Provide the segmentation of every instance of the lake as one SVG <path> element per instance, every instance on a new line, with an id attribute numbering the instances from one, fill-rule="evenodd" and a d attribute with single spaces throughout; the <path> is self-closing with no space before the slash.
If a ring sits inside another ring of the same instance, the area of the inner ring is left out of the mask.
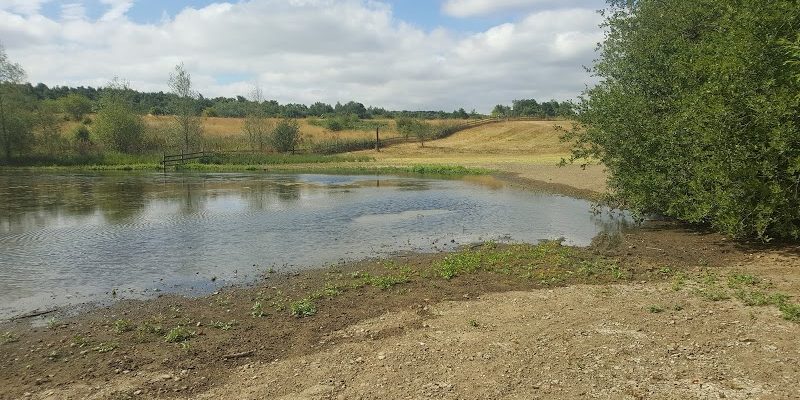
<path id="1" fill-rule="evenodd" d="M 112 291 L 120 298 L 143 298 L 166 292 L 205 294 L 222 285 L 252 281 L 265 270 L 287 271 L 409 251 L 429 252 L 455 249 L 460 245 L 490 240 L 534 243 L 542 239 L 564 238 L 566 244 L 586 245 L 600 232 L 615 232 L 630 221 L 628 217 L 591 213 L 591 202 L 554 194 L 514 189 L 490 177 L 446 180 L 418 177 L 245 173 L 37 173 L 0 170 L 0 319 L 33 311 L 112 299 Z"/>

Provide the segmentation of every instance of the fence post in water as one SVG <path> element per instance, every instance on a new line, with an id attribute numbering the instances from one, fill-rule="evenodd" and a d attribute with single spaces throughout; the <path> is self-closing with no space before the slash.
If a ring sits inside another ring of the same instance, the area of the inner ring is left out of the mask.
<path id="1" fill-rule="evenodd" d="M 380 152 L 380 148 L 379 131 L 379 127 L 376 127 L 376 137 L 375 148 L 377 152 Z"/>

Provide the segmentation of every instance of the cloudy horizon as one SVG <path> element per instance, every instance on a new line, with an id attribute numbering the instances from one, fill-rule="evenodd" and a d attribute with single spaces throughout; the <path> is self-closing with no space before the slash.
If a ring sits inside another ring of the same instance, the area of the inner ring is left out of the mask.
<path id="1" fill-rule="evenodd" d="M 566 0 L 554 5 L 544 0 L 445 0 L 441 1 L 397 0 L 260 0 L 225 2 L 189 0 L 164 3 L 154 0 L 0 0 L 0 40 L 12 61 L 22 64 L 30 82 L 74 86 L 103 86 L 116 75 L 128 81 L 139 91 L 167 91 L 168 74 L 182 61 L 192 75 L 196 89 L 206 97 L 246 95 L 258 83 L 267 98 L 285 103 L 344 102 L 351 100 L 391 109 L 451 110 L 462 107 L 488 113 L 495 104 L 508 104 L 516 98 L 572 100 L 593 80 L 582 67 L 591 64 L 598 41 L 602 41 L 601 17 L 596 11 L 604 6 L 601 0 Z"/>

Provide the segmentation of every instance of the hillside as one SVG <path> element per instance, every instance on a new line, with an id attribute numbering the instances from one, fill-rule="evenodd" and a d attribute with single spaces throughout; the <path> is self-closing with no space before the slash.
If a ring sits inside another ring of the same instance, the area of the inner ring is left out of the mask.
<path id="1" fill-rule="evenodd" d="M 433 164 L 460 165 L 468 167 L 479 167 L 511 173 L 521 178 L 559 186 L 558 188 L 549 187 L 577 195 L 593 196 L 606 190 L 606 173 L 601 165 L 588 165 L 584 170 L 580 165 L 557 166 L 563 158 L 568 158 L 570 154 L 570 144 L 561 142 L 557 126 L 570 127 L 571 121 L 510 121 L 489 124 L 462 131 L 444 139 L 426 142 L 423 147 L 418 143 L 408 143 L 385 148 L 379 153 L 372 151 L 365 151 L 356 153 L 374 157 L 379 164 L 394 166 L 418 164 Z"/>

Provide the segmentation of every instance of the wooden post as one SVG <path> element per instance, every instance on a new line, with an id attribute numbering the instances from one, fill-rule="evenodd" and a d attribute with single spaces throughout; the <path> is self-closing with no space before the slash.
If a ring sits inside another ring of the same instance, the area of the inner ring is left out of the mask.
<path id="1" fill-rule="evenodd" d="M 377 152 L 380 152 L 380 148 L 379 131 L 379 127 L 376 127 L 376 137 L 375 148 Z"/>

